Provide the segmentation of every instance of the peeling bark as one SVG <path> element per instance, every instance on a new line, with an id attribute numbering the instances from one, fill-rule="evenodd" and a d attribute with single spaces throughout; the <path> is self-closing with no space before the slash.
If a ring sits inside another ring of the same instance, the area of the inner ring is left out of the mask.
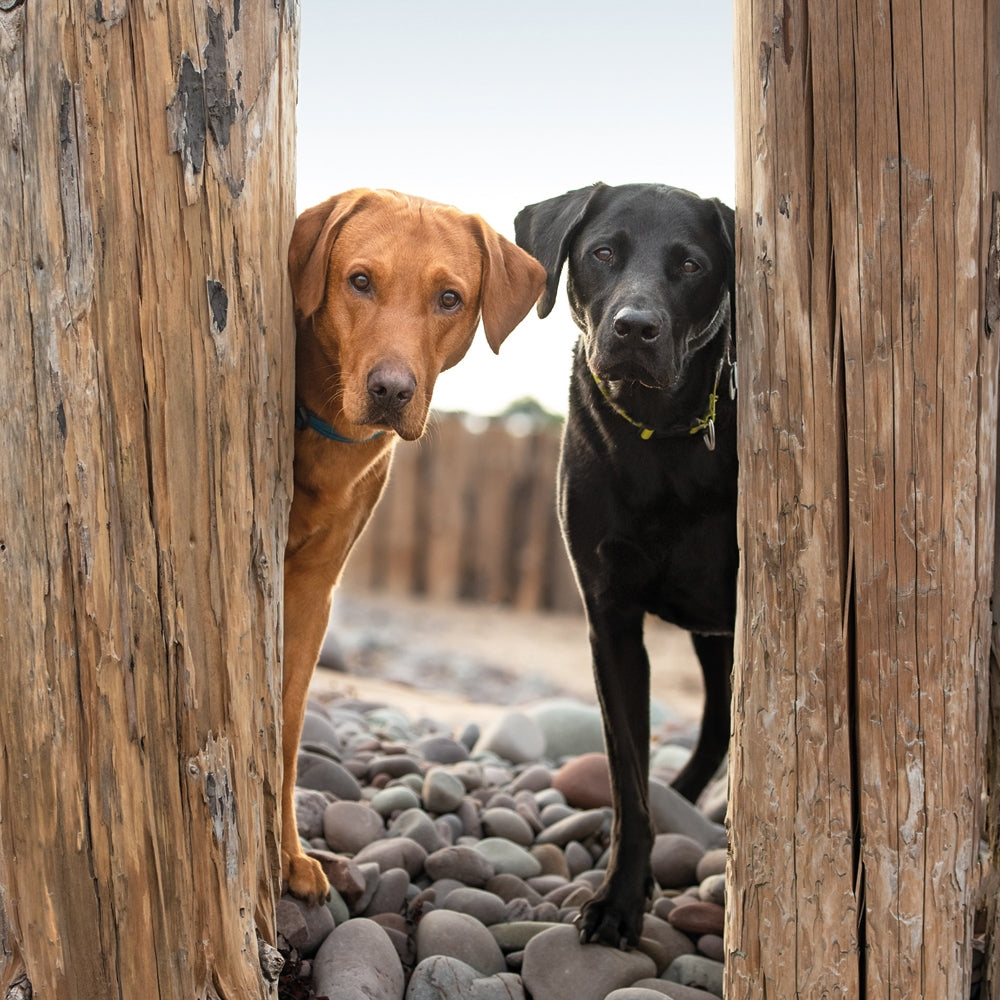
<path id="1" fill-rule="evenodd" d="M 61 998 L 182 997 L 224 1000 L 275 995 L 274 906 L 278 878 L 281 571 L 290 477 L 291 309 L 283 260 L 293 218 L 297 2 L 270 3 L 241 20 L 238 3 L 148 5 L 102 0 L 85 7 L 0 1 L 0 411 L 0 447 L 7 465 L 0 486 L 0 995 Z"/>

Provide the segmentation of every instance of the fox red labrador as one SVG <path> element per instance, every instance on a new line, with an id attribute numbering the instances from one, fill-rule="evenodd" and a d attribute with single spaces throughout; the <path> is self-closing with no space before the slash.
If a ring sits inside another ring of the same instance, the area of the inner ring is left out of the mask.
<path id="1" fill-rule="evenodd" d="M 282 873 L 292 893 L 313 903 L 327 898 L 329 886 L 319 863 L 304 854 L 298 837 L 293 802 L 297 755 L 308 688 L 326 629 L 333 591 L 352 546 L 370 517 L 385 484 L 396 439 L 415 441 L 424 431 L 436 378 L 465 356 L 481 318 L 487 342 L 495 352 L 524 317 L 545 287 L 545 268 L 479 218 L 448 206 L 390 191 L 359 189 L 342 193 L 303 213 L 295 224 L 288 255 L 296 325 L 296 419 L 293 496 L 284 565 L 284 609 Z"/>

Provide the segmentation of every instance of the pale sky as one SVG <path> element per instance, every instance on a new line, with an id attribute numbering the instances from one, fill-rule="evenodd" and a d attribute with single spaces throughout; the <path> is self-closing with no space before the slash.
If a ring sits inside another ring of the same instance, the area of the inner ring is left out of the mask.
<path id="1" fill-rule="evenodd" d="M 448 203 L 483 216 L 494 228 L 512 240 L 514 215 L 524 206 L 597 181 L 616 183 L 651 181 L 675 185 L 734 204 L 734 140 L 731 0 L 615 0 L 505 0 L 501 3 L 472 0 L 302 0 L 298 122 L 297 212 L 352 186 L 386 187 Z M 530 394 L 551 410 L 564 413 L 572 345 L 577 335 L 561 289 L 554 311 L 543 322 L 532 312 L 494 357 L 481 333 L 463 363 L 440 376 L 433 401 L 437 409 L 494 414 L 513 400 Z"/>

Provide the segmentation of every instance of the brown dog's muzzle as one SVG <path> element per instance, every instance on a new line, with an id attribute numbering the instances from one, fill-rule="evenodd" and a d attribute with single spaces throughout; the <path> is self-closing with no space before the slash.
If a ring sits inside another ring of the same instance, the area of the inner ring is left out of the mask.
<path id="1" fill-rule="evenodd" d="M 420 413 L 424 393 L 419 389 L 417 377 L 409 365 L 400 360 L 388 358 L 378 361 L 368 372 L 364 384 L 362 418 L 359 423 L 390 428 L 405 440 L 414 440 L 421 435 L 426 418 L 426 412 Z"/>

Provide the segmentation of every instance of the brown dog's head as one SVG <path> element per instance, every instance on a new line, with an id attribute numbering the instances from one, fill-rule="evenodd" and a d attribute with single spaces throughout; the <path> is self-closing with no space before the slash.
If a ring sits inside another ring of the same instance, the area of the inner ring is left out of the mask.
<path id="1" fill-rule="evenodd" d="M 545 284 L 546 270 L 526 252 L 496 232 L 478 216 L 465 214 L 452 207 L 385 190 L 354 189 L 303 212 L 295 223 L 289 250 L 289 271 L 300 343 L 297 391 L 303 401 L 354 424 L 390 428 L 407 441 L 417 439 L 424 429 L 436 377 L 466 355 L 481 315 L 487 340 L 494 352 L 535 303 Z M 302 364 L 302 338 L 311 339 L 308 365 Z"/>

